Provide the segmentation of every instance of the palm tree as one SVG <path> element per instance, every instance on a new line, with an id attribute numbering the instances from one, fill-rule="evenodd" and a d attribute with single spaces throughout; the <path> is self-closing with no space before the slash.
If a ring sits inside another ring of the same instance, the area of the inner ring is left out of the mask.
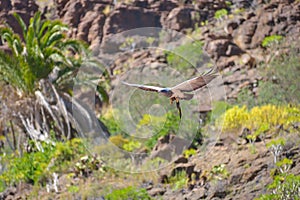
<path id="1" fill-rule="evenodd" d="M 67 38 L 66 34 L 68 30 L 67 26 L 58 21 L 53 21 L 41 18 L 41 13 L 37 12 L 27 26 L 18 14 L 14 15 L 22 29 L 22 35 L 16 34 L 9 26 L 0 28 L 0 35 L 3 44 L 7 44 L 11 51 L 11 56 L 0 51 L 0 78 L 10 85 L 17 89 L 21 95 L 18 95 L 13 99 L 2 100 L 0 95 L 1 107 L 7 107 L 10 114 L 4 116 L 0 113 L 0 118 L 6 118 L 2 121 L 14 120 L 14 123 L 27 133 L 28 138 L 36 142 L 37 147 L 41 148 L 38 142 L 40 140 L 48 141 L 51 129 L 55 132 L 57 139 L 69 139 L 76 136 L 76 134 L 81 133 L 80 128 L 81 124 L 94 126 L 93 121 L 97 120 L 85 107 L 71 97 L 72 92 L 67 93 L 69 88 L 64 88 L 72 84 L 68 83 L 73 81 L 77 72 L 82 65 L 95 67 L 105 72 L 97 60 L 91 57 L 86 44 L 77 40 Z M 106 92 L 103 87 L 97 84 L 96 88 L 102 100 L 108 101 Z M 81 84 L 86 85 L 94 83 L 92 79 L 100 77 L 92 77 L 82 76 L 84 80 L 80 80 Z M 76 119 L 72 114 L 72 110 L 74 106 L 82 116 L 81 120 Z M 52 80 L 50 77 L 54 70 L 58 68 L 58 76 Z"/>
<path id="2" fill-rule="evenodd" d="M 58 21 L 45 20 L 41 19 L 41 13 L 37 12 L 30 20 L 28 27 L 19 15 L 15 13 L 14 15 L 22 29 L 21 37 L 17 34 L 9 27 L 1 28 L 0 31 L 2 42 L 7 44 L 11 50 L 13 55 L 13 59 L 16 59 L 20 65 L 19 74 L 23 79 L 23 81 L 26 86 L 28 91 L 32 92 L 40 79 L 47 78 L 55 66 L 62 70 L 68 68 L 73 69 L 81 65 L 82 57 L 86 57 L 88 52 L 85 44 L 77 40 L 70 39 L 66 37 L 66 33 L 68 30 L 67 26 Z M 1 71 L 2 75 L 3 77 L 3 71 Z"/>

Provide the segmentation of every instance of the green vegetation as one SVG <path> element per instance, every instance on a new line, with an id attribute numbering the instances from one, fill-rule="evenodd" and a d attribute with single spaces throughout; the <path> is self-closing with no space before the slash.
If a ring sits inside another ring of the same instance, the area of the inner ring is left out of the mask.
<path id="1" fill-rule="evenodd" d="M 227 16 L 228 15 L 228 11 L 225 9 L 219 9 L 221 10 L 217 10 L 215 13 L 214 18 L 218 20 L 220 20 Z"/>
<path id="2" fill-rule="evenodd" d="M 176 133 L 179 127 L 180 120 L 179 119 L 177 113 L 169 112 L 165 115 L 161 117 L 154 116 L 147 114 L 145 114 L 136 126 L 136 131 L 141 135 L 148 135 L 150 130 L 156 134 L 145 141 L 139 141 L 135 140 L 127 135 L 121 128 L 121 122 L 112 116 L 116 116 L 109 111 L 101 118 L 108 128 L 108 129 L 113 136 L 110 137 L 110 141 L 117 146 L 122 149 L 129 151 L 133 151 L 136 149 L 138 149 L 144 145 L 150 151 L 155 145 L 158 139 L 159 138 L 168 134 L 172 133 Z"/>
<path id="3" fill-rule="evenodd" d="M 203 56 L 202 55 L 202 49 L 203 43 L 201 42 L 195 42 L 191 43 L 188 43 L 180 46 L 172 50 L 173 51 L 166 52 L 167 63 L 177 70 L 185 72 L 190 69 L 192 69 L 198 66 L 198 65 L 202 60 Z"/>
<path id="4" fill-rule="evenodd" d="M 146 189 L 142 189 L 136 188 L 132 186 L 130 186 L 125 188 L 112 191 L 111 193 L 105 196 L 105 199 L 110 200 L 128 199 L 135 200 L 139 200 L 141 199 L 146 200 L 150 200 L 151 198 L 147 192 Z"/>
<path id="5" fill-rule="evenodd" d="M 233 13 L 238 15 L 244 13 L 245 13 L 245 9 L 243 8 L 238 8 L 234 10 Z"/>
<path id="6" fill-rule="evenodd" d="M 216 124 L 221 127 L 224 132 L 235 132 L 239 131 L 243 128 L 248 128 L 252 132 L 256 134 L 260 134 L 270 130 L 270 131 L 274 131 L 278 126 L 282 126 L 286 129 L 290 128 L 292 124 L 300 121 L 300 111 L 299 107 L 285 106 L 265 105 L 263 106 L 259 106 L 255 107 L 250 110 L 247 109 L 246 106 L 241 107 L 235 106 L 224 113 L 221 118 L 216 121 Z"/>
<path id="7" fill-rule="evenodd" d="M 300 85 L 298 79 L 300 75 L 300 57 L 296 54 L 296 50 L 292 50 L 288 56 L 278 57 L 269 64 L 272 67 L 266 67 L 266 71 L 262 74 L 269 79 L 265 82 L 260 83 L 259 90 L 259 95 L 257 99 L 257 104 L 260 105 L 266 104 L 283 105 L 289 104 L 300 105 Z"/>
<path id="8" fill-rule="evenodd" d="M 289 174 L 289 171 L 293 164 L 293 160 L 285 157 L 283 159 L 279 160 L 283 150 L 286 143 L 286 139 L 281 137 L 273 139 L 265 145 L 274 157 L 275 168 L 271 170 L 271 175 L 273 179 L 272 183 L 268 185 L 269 194 L 265 194 L 260 196 L 257 200 L 272 200 L 295 199 L 299 199 L 300 191 L 299 192 L 300 184 L 300 176 L 296 176 L 293 174 Z"/>
<path id="9" fill-rule="evenodd" d="M 134 46 L 135 42 L 134 38 L 130 37 L 127 37 L 125 41 L 120 47 L 122 49 L 126 50 L 130 50 L 134 49 Z"/>
<path id="10" fill-rule="evenodd" d="M 30 183 L 39 184 L 37 183 L 45 184 L 46 178 L 52 173 L 58 171 L 63 171 L 72 166 L 72 161 L 78 158 L 86 152 L 83 141 L 75 138 L 64 143 L 59 142 L 55 144 L 56 145 L 43 143 L 43 147 L 44 151 L 38 151 L 36 150 L 30 153 L 26 153 L 21 157 L 14 155 L 3 155 L 3 159 L 9 161 L 5 171 L 0 175 L 0 178 L 6 186 L 16 184 L 22 181 Z"/>
<path id="11" fill-rule="evenodd" d="M 183 188 L 187 186 L 188 180 L 188 178 L 185 171 L 178 171 L 180 172 L 176 172 L 175 175 L 170 177 L 168 182 L 171 186 L 174 191 L 175 189 L 175 191 Z"/>
<path id="12" fill-rule="evenodd" d="M 102 115 L 101 116 L 100 120 L 105 124 L 109 131 L 111 135 L 120 135 L 125 136 L 126 134 L 123 130 L 121 121 L 118 117 L 120 114 L 118 110 L 114 109 L 109 109 Z"/>
<path id="13" fill-rule="evenodd" d="M 226 168 L 226 165 L 225 164 L 221 164 L 219 165 L 213 166 L 211 170 L 209 175 L 209 179 L 217 180 L 221 180 L 225 179 L 229 177 L 229 173 Z"/>
<path id="14" fill-rule="evenodd" d="M 138 141 L 136 141 L 132 139 L 133 140 L 131 140 L 127 143 L 123 145 L 123 149 L 129 152 L 131 152 L 135 151 L 135 150 L 140 148 L 142 144 Z"/>
<path id="15" fill-rule="evenodd" d="M 183 152 L 183 155 L 187 158 L 192 157 L 190 156 L 196 155 L 197 151 L 196 150 L 191 148 L 192 149 L 188 149 Z"/>
<path id="16" fill-rule="evenodd" d="M 109 138 L 110 142 L 111 142 L 118 147 L 122 149 L 127 151 L 132 152 L 137 149 L 138 149 L 143 145 L 138 141 L 137 141 L 132 138 L 128 137 L 128 139 L 123 137 L 122 135 L 114 135 Z"/>
<path id="17" fill-rule="evenodd" d="M 121 135 L 114 135 L 116 136 L 111 136 L 109 139 L 109 141 L 115 145 L 120 148 L 123 148 L 124 145 L 129 143 L 129 140 L 125 138 Z"/>
<path id="18" fill-rule="evenodd" d="M 37 82 L 41 79 L 47 77 L 53 69 L 55 65 L 66 72 L 75 67 L 81 64 L 82 60 L 81 55 L 85 54 L 86 48 L 82 43 L 76 40 L 66 38 L 66 33 L 68 30 L 67 26 L 58 21 L 42 20 L 40 12 L 37 12 L 34 17 L 30 19 L 30 25 L 27 27 L 21 17 L 17 14 L 14 15 L 22 29 L 22 37 L 15 33 L 13 31 L 10 27 L 5 27 L 0 29 L 0 33 L 2 42 L 7 44 L 12 51 L 13 55 L 12 57 L 1 53 L 0 58 L 1 67 L 0 72 L 0 79 L 5 81 L 24 92 L 32 92 L 37 86 Z M 21 38 L 25 38 L 23 42 Z"/>
<path id="19" fill-rule="evenodd" d="M 299 199 L 300 177 L 289 173 L 295 164 L 288 152 L 283 152 L 290 144 L 285 136 L 291 134 L 295 138 L 299 133 L 300 111 L 300 86 L 299 82 L 300 70 L 300 61 L 299 52 L 290 52 L 285 55 L 278 54 L 260 68 L 264 78 L 257 83 L 259 88 L 258 96 L 254 96 L 251 85 L 240 92 L 237 101 L 231 104 L 222 101 L 213 103 L 213 110 L 209 115 L 211 126 L 207 129 L 203 127 L 199 128 L 198 118 L 191 114 L 187 118 L 179 119 L 177 109 L 155 116 L 144 112 L 146 106 L 140 104 L 135 107 L 133 99 L 137 102 L 147 98 L 143 95 L 130 98 L 129 111 L 135 113 L 132 118 L 135 124 L 132 128 L 132 133 L 127 133 L 127 121 L 121 119 L 127 111 L 108 109 L 100 118 L 107 127 L 111 135 L 109 139 L 110 143 L 94 147 L 100 155 L 108 156 L 106 162 L 114 163 L 110 167 L 127 171 L 139 169 L 158 169 L 169 162 L 159 157 L 141 160 L 132 154 L 123 154 L 123 152 L 150 152 L 157 143 L 158 138 L 171 134 L 188 136 L 193 142 L 191 147 L 182 153 L 185 157 L 202 167 L 195 159 L 205 153 L 201 150 L 211 144 L 211 139 L 203 142 L 203 137 L 209 135 L 209 131 L 217 132 L 216 127 L 222 128 L 222 132 L 231 133 L 233 137 L 246 133 L 245 140 L 227 149 L 221 147 L 220 150 L 238 150 L 243 147 L 245 141 L 252 145 L 252 153 L 256 152 L 254 144 L 262 139 L 270 154 L 274 160 L 274 168 L 270 173 L 273 181 L 268 187 L 268 194 L 263 195 L 258 199 Z M 76 138 L 62 142 L 57 141 L 55 125 L 59 123 L 62 133 L 66 130 L 65 121 L 54 120 L 46 114 L 48 108 L 53 109 L 53 115 L 58 115 L 57 119 L 65 117 L 58 112 L 61 107 L 54 108 L 54 104 L 46 102 L 44 107 L 36 104 L 35 116 L 25 116 L 25 121 L 30 118 L 41 118 L 45 121 L 50 121 L 47 129 L 54 129 L 49 133 L 54 142 L 41 142 L 41 151 L 35 147 L 36 140 L 29 140 L 29 147 L 25 153 L 20 151 L 26 148 L 12 148 L 12 154 L 3 153 L 1 148 L 1 164 L 5 170 L 0 176 L 0 191 L 4 191 L 7 186 L 17 185 L 22 182 L 33 184 L 39 189 L 48 183 L 54 173 L 64 176 L 67 183 L 62 185 L 63 189 L 75 197 L 79 193 L 96 193 L 106 191 L 107 184 L 119 189 L 109 190 L 109 194 L 104 195 L 105 199 L 151 199 L 146 189 L 136 185 L 128 187 L 128 176 L 111 169 L 110 174 L 105 170 L 99 170 L 102 164 L 99 157 L 87 155 L 84 140 Z M 23 32 L 19 37 L 10 27 L 0 28 L 0 35 L 3 43 L 9 45 L 12 55 L 0 51 L 0 80 L 11 85 L 23 95 L 32 95 L 37 90 L 42 91 L 38 84 L 40 80 L 47 79 L 55 67 L 59 68 L 58 78 L 52 82 L 59 89 L 58 93 L 65 91 L 72 95 L 71 90 L 65 90 L 73 83 L 83 81 L 84 84 L 95 84 L 87 81 L 96 80 L 93 73 L 90 77 L 82 76 L 83 80 L 79 80 L 77 74 L 79 68 L 82 64 L 91 62 L 93 66 L 97 67 L 97 60 L 89 60 L 89 52 L 86 45 L 79 41 L 67 38 L 68 27 L 59 21 L 52 21 L 42 18 L 39 11 L 30 21 L 27 27 L 19 15 L 14 14 Z M 200 42 L 189 42 L 165 53 L 167 63 L 172 67 L 182 73 L 195 74 L 197 66 L 204 64 L 202 48 L 204 44 Z M 186 188 L 190 183 L 194 186 L 202 186 L 211 181 L 218 181 L 228 179 L 230 175 L 225 164 L 210 164 L 208 169 L 201 169 L 204 175 L 200 177 L 194 173 L 189 178 L 185 171 L 178 171 L 168 179 L 166 185 L 174 191 Z M 234 6 L 230 1 L 224 1 L 230 9 L 221 9 L 215 12 L 214 18 L 219 21 L 230 17 L 229 10 L 234 14 L 246 13 L 243 7 L 233 10 Z M 261 44 L 265 52 L 272 51 L 272 47 L 284 41 L 284 37 L 280 35 L 272 35 L 264 38 Z M 105 80 L 102 85 L 96 84 L 102 102 L 108 102 L 108 95 L 106 91 L 110 86 L 109 81 Z M 133 37 L 128 37 L 120 47 L 133 50 L 135 46 Z M 202 37 L 201 31 L 197 24 L 201 16 L 196 12 L 192 20 L 197 22 L 195 35 Z M 151 46 L 157 41 L 152 37 L 147 37 L 146 42 Z M 112 10 L 112 6 L 106 6 L 103 12 L 107 16 Z M 253 165 L 243 161 L 238 163 L 245 168 L 249 168 Z M 35 128 L 40 131 L 44 124 L 39 124 L 33 120 L 32 124 L 37 124 Z M 152 104 L 161 102 L 159 98 L 147 100 Z M 119 68 L 113 74 L 123 73 L 127 69 Z M 209 19 L 200 24 L 205 26 L 211 23 Z M 115 145 L 124 151 L 115 152 Z M 108 78 L 108 74 L 105 70 L 103 74 L 104 79 Z M 69 127 L 71 136 L 75 127 Z M 1 136 L 1 142 L 10 137 Z M 194 137 L 187 134 L 198 132 Z M 84 180 L 78 180 L 74 178 L 79 176 Z M 147 177 L 142 180 L 154 181 Z M 14 113 L 22 113 L 17 109 Z M 120 187 L 121 181 L 126 183 Z M 94 175 L 97 169 L 98 176 Z M 66 116 L 72 115 L 66 112 Z M 62 139 L 68 138 L 62 135 Z M 138 136 L 149 136 L 148 138 Z"/>
<path id="20" fill-rule="evenodd" d="M 281 160 L 276 163 L 276 165 L 279 169 L 280 173 L 282 173 L 283 174 L 288 172 L 291 167 L 293 163 L 293 160 L 286 158 L 285 158 Z"/>
<path id="21" fill-rule="evenodd" d="M 272 154 L 274 158 L 275 169 L 271 170 L 271 175 L 273 179 L 272 183 L 268 185 L 269 194 L 260 195 L 262 196 L 257 200 L 269 200 L 296 199 L 300 199 L 300 190 L 299 192 L 300 184 L 300 176 L 295 176 L 294 174 L 290 174 L 289 171 L 293 163 L 292 159 L 285 158 L 278 160 L 281 154 L 283 149 L 286 142 L 285 138 L 278 138 L 272 140 L 266 144 L 266 146 Z"/>
<path id="22" fill-rule="evenodd" d="M 300 103 L 300 85 L 298 79 L 300 75 L 300 58 L 297 53 L 297 49 L 291 46 L 291 50 L 288 53 L 276 55 L 269 63 L 261 64 L 260 68 L 260 72 L 262 76 L 266 78 L 266 81 L 258 81 L 258 96 L 254 96 L 250 88 L 246 88 L 242 89 L 238 95 L 238 99 L 235 103 L 241 106 L 245 105 L 249 108 L 268 104 L 277 105 L 288 105 L 286 104 L 299 105 Z M 278 50 L 280 53 L 280 47 Z"/>
<path id="23" fill-rule="evenodd" d="M 151 47 L 153 43 L 154 43 L 156 39 L 153 37 L 147 37 L 146 41 L 149 45 Z"/>
<path id="24" fill-rule="evenodd" d="M 175 134 L 178 130 L 180 123 L 177 113 L 176 114 L 172 112 L 168 112 L 164 118 L 162 118 L 166 121 L 156 121 L 158 122 L 156 128 L 154 125 L 154 129 L 156 134 L 150 138 L 145 142 L 146 148 L 150 150 L 154 147 L 157 142 L 158 138 L 159 138 L 168 134 L 172 134 L 171 133 Z M 143 120 L 141 120 L 140 125 L 146 125 Z"/>
<path id="25" fill-rule="evenodd" d="M 270 35 L 272 36 L 268 36 L 263 39 L 262 44 L 263 47 L 269 47 L 273 45 L 274 44 L 278 44 L 283 38 L 283 36 L 279 35 Z"/>
<path id="26" fill-rule="evenodd" d="M 284 146 L 286 142 L 284 138 L 276 138 L 278 139 L 274 139 L 267 143 L 266 146 L 270 151 L 272 154 L 274 158 L 274 164 L 277 164 L 277 161 L 283 149 L 283 145 Z"/>
<path id="27" fill-rule="evenodd" d="M 300 184 L 300 176 L 296 176 L 292 174 L 282 174 L 275 177 L 273 183 L 272 182 L 269 186 L 268 184 L 268 190 L 272 192 L 271 193 L 262 195 L 259 199 L 258 197 L 257 200 L 281 200 L 288 199 L 299 200 L 300 198 L 300 190 L 299 192 Z"/>
<path id="28" fill-rule="evenodd" d="M 211 123 L 215 123 L 216 120 L 220 118 L 223 114 L 227 110 L 231 108 L 233 108 L 231 107 L 233 106 L 228 103 L 224 101 L 219 101 L 217 102 L 213 102 L 213 107 L 212 111 L 209 116 L 208 118 L 209 118 Z"/>
<path id="29" fill-rule="evenodd" d="M 78 193 L 79 189 L 79 187 L 77 186 L 71 185 L 73 186 L 69 186 L 68 188 L 68 192 L 73 193 Z"/>

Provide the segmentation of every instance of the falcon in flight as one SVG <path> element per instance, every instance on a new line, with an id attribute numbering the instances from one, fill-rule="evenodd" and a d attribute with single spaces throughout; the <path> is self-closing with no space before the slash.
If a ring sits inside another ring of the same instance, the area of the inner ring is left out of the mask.
<path id="1" fill-rule="evenodd" d="M 179 84 L 173 87 L 166 87 L 166 88 L 154 86 L 137 84 L 132 84 L 122 81 L 122 83 L 131 87 L 135 87 L 146 91 L 157 92 L 165 96 L 170 98 L 170 102 L 172 105 L 173 101 L 176 101 L 176 105 L 179 112 L 180 119 L 182 115 L 180 104 L 179 100 L 188 100 L 192 99 L 194 94 L 188 93 L 185 92 L 191 92 L 203 87 L 213 80 L 213 79 L 217 77 L 216 73 L 211 73 L 209 72 L 205 74 L 201 76 L 190 79 Z"/>

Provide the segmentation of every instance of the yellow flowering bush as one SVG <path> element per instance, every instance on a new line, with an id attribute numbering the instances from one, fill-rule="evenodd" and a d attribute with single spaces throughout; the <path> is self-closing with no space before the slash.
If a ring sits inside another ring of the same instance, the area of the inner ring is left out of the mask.
<path id="1" fill-rule="evenodd" d="M 109 139 L 109 141 L 115 145 L 120 148 L 123 148 L 124 145 L 129 143 L 129 140 L 125 138 L 121 135 L 114 135 L 116 136 L 111 136 Z"/>
<path id="2" fill-rule="evenodd" d="M 234 107 L 226 111 L 220 118 L 216 120 L 216 124 L 220 127 L 221 127 L 223 131 L 236 131 L 243 127 L 248 120 L 249 118 L 249 113 L 246 107 L 246 106 L 241 107 L 235 106 Z"/>
<path id="3" fill-rule="evenodd" d="M 254 107 L 250 110 L 247 109 L 246 106 L 240 107 L 236 106 L 226 111 L 216 122 L 217 126 L 221 127 L 223 132 L 235 132 L 240 130 L 243 128 L 247 128 L 252 131 L 264 132 L 268 130 L 271 130 L 281 125 L 287 128 L 293 123 L 300 122 L 300 111 L 299 107 L 284 106 L 266 105 Z"/>

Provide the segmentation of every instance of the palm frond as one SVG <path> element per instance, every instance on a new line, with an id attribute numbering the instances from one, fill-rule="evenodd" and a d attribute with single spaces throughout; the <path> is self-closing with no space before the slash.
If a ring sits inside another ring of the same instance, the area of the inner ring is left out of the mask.
<path id="1" fill-rule="evenodd" d="M 83 53 L 84 55 L 88 55 L 88 46 L 85 42 L 77 40 L 72 39 L 68 39 L 66 40 L 62 43 L 60 44 L 60 48 L 64 49 L 68 50 L 66 49 L 70 49 L 72 50 L 76 53 Z"/>
<path id="2" fill-rule="evenodd" d="M 33 24 L 30 24 L 28 28 L 27 34 L 25 38 L 24 37 L 26 46 L 27 49 L 31 49 L 33 46 L 33 41 L 35 37 L 35 33 L 34 29 Z"/>
<path id="3" fill-rule="evenodd" d="M 27 27 L 25 23 L 22 18 L 21 18 L 19 14 L 15 13 L 13 13 L 13 15 L 18 22 L 21 28 L 22 28 L 23 36 L 24 38 L 28 36 L 26 36 L 27 32 Z"/>
<path id="4" fill-rule="evenodd" d="M 40 26 L 41 20 L 41 12 L 39 11 L 37 12 L 36 13 L 32 19 L 32 22 L 33 28 L 35 31 L 35 37 L 37 37 L 40 31 L 41 25 Z"/>
<path id="5" fill-rule="evenodd" d="M 19 89 L 24 92 L 27 92 L 28 90 L 27 86 L 24 79 L 24 75 L 21 69 L 17 60 L 11 56 L 8 55 L 1 51 L 0 52 L 0 80 L 4 81 L 4 82 L 8 83 L 17 89 Z"/>
<path id="6" fill-rule="evenodd" d="M 23 49 L 21 40 L 19 36 L 13 32 L 11 28 L 7 27 L 3 27 L 5 28 L 0 28 L 0 31 L 2 43 L 7 43 L 10 48 L 12 49 L 14 54 L 18 56 L 19 55 L 22 53 Z"/>
<path id="7" fill-rule="evenodd" d="M 55 32 L 49 36 L 48 40 L 46 41 L 45 46 L 54 46 L 58 43 L 62 41 L 61 40 L 65 37 L 64 36 L 61 32 L 57 31 L 58 32 Z"/>

